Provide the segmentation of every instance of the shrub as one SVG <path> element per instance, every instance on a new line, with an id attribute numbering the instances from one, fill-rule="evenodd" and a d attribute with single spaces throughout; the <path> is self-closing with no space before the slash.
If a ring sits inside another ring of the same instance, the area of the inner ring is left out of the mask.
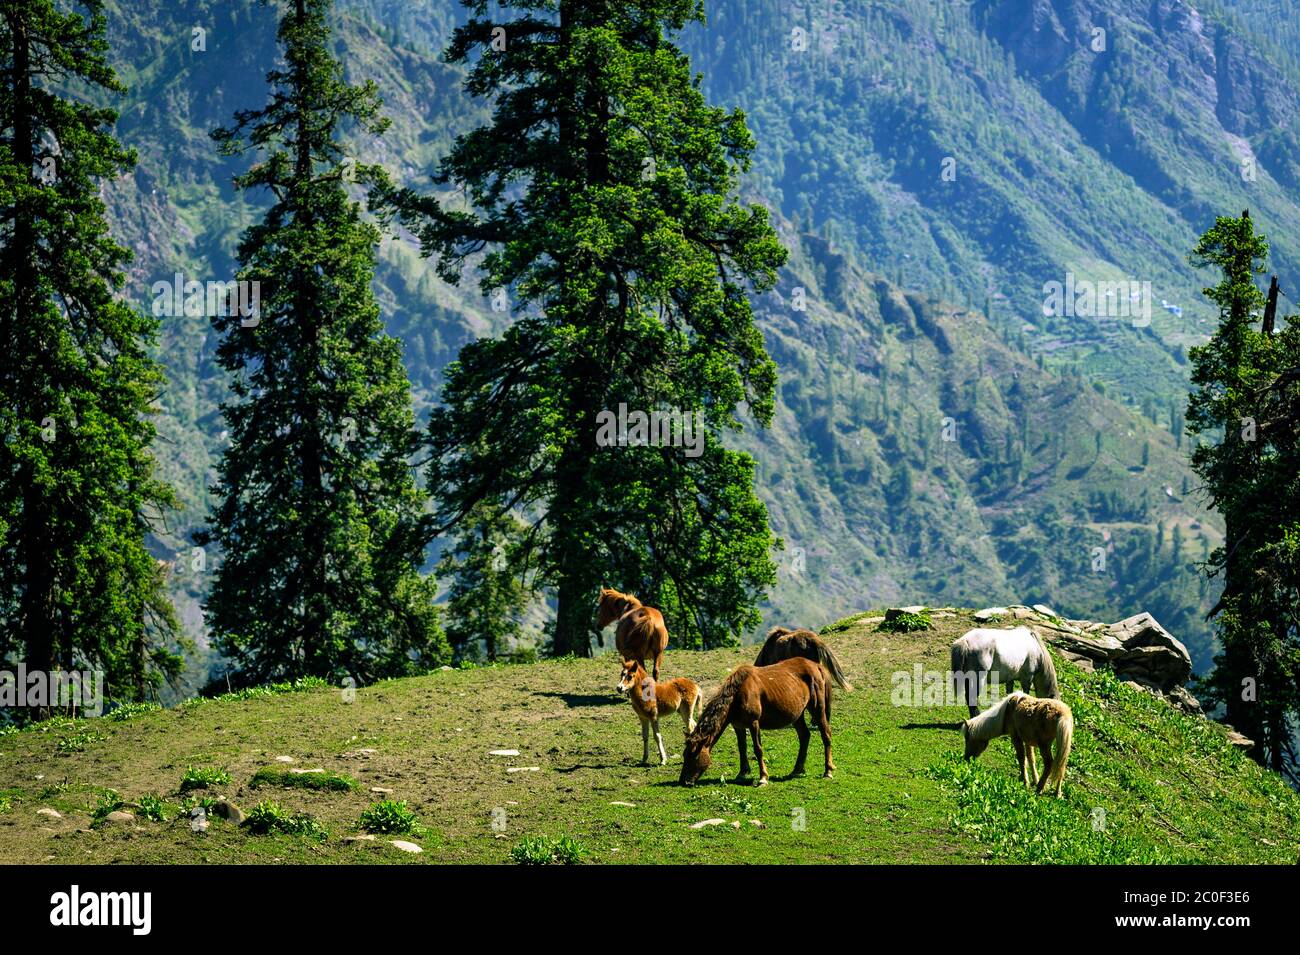
<path id="1" fill-rule="evenodd" d="M 85 731 L 59 738 L 56 744 L 57 752 L 64 753 L 82 752 L 88 744 L 102 741 L 108 738 L 105 734 L 89 731 Z"/>
<path id="2" fill-rule="evenodd" d="M 578 864 L 587 851 L 582 843 L 567 836 L 553 838 L 544 836 L 524 839 L 511 849 L 510 858 L 513 863 L 523 865 L 571 865 Z"/>

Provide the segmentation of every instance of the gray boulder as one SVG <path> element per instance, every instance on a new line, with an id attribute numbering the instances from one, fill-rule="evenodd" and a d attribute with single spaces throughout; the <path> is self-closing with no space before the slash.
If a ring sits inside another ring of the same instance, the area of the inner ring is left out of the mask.
<path id="1" fill-rule="evenodd" d="M 1143 677 L 1141 681 L 1167 692 L 1177 686 L 1182 687 L 1190 677 L 1192 670 L 1191 658 L 1185 646 L 1170 634 L 1148 613 L 1142 613 L 1111 625 L 1104 633 L 1122 645 L 1122 650 L 1111 658 L 1115 671 L 1122 677 Z"/>

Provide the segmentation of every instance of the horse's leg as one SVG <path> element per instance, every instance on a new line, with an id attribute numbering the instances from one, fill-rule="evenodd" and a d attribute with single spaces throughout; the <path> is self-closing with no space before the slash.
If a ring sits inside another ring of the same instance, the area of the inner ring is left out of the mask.
<path id="1" fill-rule="evenodd" d="M 1037 783 L 1037 792 L 1041 794 L 1046 783 L 1050 775 L 1053 764 L 1050 743 L 1039 744 L 1043 759 L 1043 768 L 1041 776 Z"/>
<path id="2" fill-rule="evenodd" d="M 649 765 L 649 736 L 650 726 L 649 721 L 643 718 L 641 723 L 643 742 L 643 748 L 642 765 Z"/>
<path id="3" fill-rule="evenodd" d="M 659 726 L 659 722 L 657 718 L 653 720 L 653 729 L 661 761 L 659 765 L 663 765 L 667 763 L 667 756 Z"/>
<path id="4" fill-rule="evenodd" d="M 762 750 L 759 722 L 755 720 L 751 723 L 750 730 L 753 743 L 756 759 L 759 765 L 759 778 L 755 784 L 759 786 L 764 786 L 768 784 L 768 774 L 766 765 Z"/>
<path id="5" fill-rule="evenodd" d="M 1026 746 L 1019 735 L 1013 733 L 1011 737 L 1015 751 L 1022 782 L 1025 786 L 1031 786 L 1032 782 L 1028 779 L 1027 770 L 1027 761 Z"/>
<path id="6" fill-rule="evenodd" d="M 824 774 L 825 778 L 831 778 L 835 767 L 833 763 L 832 752 L 831 732 L 829 718 L 829 707 L 825 705 L 826 701 L 822 699 L 815 714 L 824 747 L 825 769 Z"/>
<path id="7" fill-rule="evenodd" d="M 656 682 L 658 682 L 661 664 L 663 659 L 663 650 L 659 649 L 654 653 L 653 672 L 653 676 Z"/>
<path id="8" fill-rule="evenodd" d="M 750 768 L 747 749 L 748 745 L 745 735 L 744 729 L 738 724 L 733 724 L 737 739 L 740 763 L 740 769 L 739 778 L 744 778 L 750 775 Z"/>
<path id="9" fill-rule="evenodd" d="M 980 713 L 979 702 L 984 694 L 988 676 L 988 670 L 977 670 L 973 689 L 969 680 L 967 684 L 967 694 L 969 713 L 971 719 Z"/>
<path id="10" fill-rule="evenodd" d="M 805 714 L 801 713 L 799 719 L 794 725 L 799 741 L 799 750 L 797 760 L 792 775 L 799 776 L 805 774 L 805 762 L 811 734 L 807 724 Z"/>

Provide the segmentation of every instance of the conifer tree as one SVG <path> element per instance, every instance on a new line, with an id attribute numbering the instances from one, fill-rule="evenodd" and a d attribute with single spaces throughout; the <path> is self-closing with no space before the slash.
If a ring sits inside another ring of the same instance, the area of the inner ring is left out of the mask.
<path id="1" fill-rule="evenodd" d="M 446 57 L 470 65 L 466 89 L 493 102 L 492 122 L 460 137 L 434 179 L 464 191 L 469 207 L 453 207 L 406 190 L 387 196 L 450 282 L 477 252 L 483 292 L 509 291 L 517 320 L 502 336 L 471 343 L 447 369 L 442 405 L 430 419 L 430 481 L 440 528 L 454 527 L 482 503 L 531 515 L 539 526 L 519 552 L 557 597 L 553 652 L 589 654 L 594 602 L 601 584 L 631 591 L 665 611 L 675 645 L 719 644 L 758 622 L 757 602 L 775 579 L 766 510 L 753 493 L 753 460 L 720 444 L 720 434 L 740 427 L 739 405 L 765 426 L 774 412 L 775 368 L 754 325 L 747 291 L 770 289 L 785 255 L 762 209 L 737 201 L 735 187 L 754 144 L 741 113 L 709 107 L 673 37 L 704 14 L 700 0 L 518 0 L 492 5 L 514 19 L 492 21 L 486 0 L 467 0 L 474 16 L 455 33 Z M 624 404 L 632 411 L 700 412 L 705 432 L 701 454 L 650 443 L 609 446 L 597 438 L 601 418 Z"/>
<path id="2" fill-rule="evenodd" d="M 164 377 L 152 355 L 158 323 L 122 301 L 123 271 L 131 256 L 109 233 L 100 187 L 133 167 L 136 157 L 113 138 L 114 109 L 94 104 L 125 92 L 109 65 L 101 0 L 68 5 L 44 0 L 13 0 L 0 13 L 0 326 L 0 656 L 20 656 L 31 670 L 95 668 L 104 671 L 109 694 L 120 698 L 143 695 L 161 678 L 176 675 L 182 662 L 174 651 L 180 627 L 164 592 L 165 577 L 145 543 L 153 524 L 173 502 L 171 490 L 156 478 L 149 448 L 155 435 L 151 414 Z"/>
<path id="3" fill-rule="evenodd" d="M 257 315 L 219 315 L 212 321 L 221 338 L 217 359 L 232 375 L 232 399 L 223 406 L 231 437 L 219 467 L 218 503 L 198 541 L 219 543 L 222 557 L 206 606 L 208 623 L 223 651 L 237 660 L 246 681 L 309 675 L 362 681 L 420 671 L 442 663 L 449 654 L 438 621 L 432 582 L 419 574 L 427 542 L 422 501 L 411 462 L 418 440 L 399 343 L 384 333 L 372 287 L 378 233 L 349 192 L 353 180 L 364 189 L 383 181 L 382 169 L 353 161 L 339 140 L 342 122 L 375 136 L 386 128 L 374 84 L 348 85 L 330 49 L 329 0 L 288 0 L 278 33 L 285 64 L 268 72 L 271 100 L 260 109 L 239 113 L 232 127 L 213 133 L 227 155 L 257 149 L 259 161 L 235 181 L 241 190 L 267 189 L 274 199 L 262 220 L 246 230 L 239 247 L 240 281 L 259 283 Z"/>

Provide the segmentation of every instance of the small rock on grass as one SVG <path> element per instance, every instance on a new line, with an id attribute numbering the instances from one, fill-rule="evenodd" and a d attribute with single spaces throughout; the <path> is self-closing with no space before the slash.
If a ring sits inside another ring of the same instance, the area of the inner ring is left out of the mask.
<path id="1" fill-rule="evenodd" d="M 692 824 L 689 828 L 699 830 L 710 826 L 721 825 L 725 825 L 727 820 L 720 818 L 705 819 Z"/>
<path id="2" fill-rule="evenodd" d="M 105 819 L 109 822 L 117 824 L 123 824 L 133 822 L 135 818 L 132 813 L 120 810 L 108 813 Z"/>
<path id="3" fill-rule="evenodd" d="M 344 842 L 371 842 L 376 841 L 376 836 L 372 834 L 357 834 L 359 835 L 348 836 L 343 839 Z"/>
<path id="4" fill-rule="evenodd" d="M 37 810 L 37 814 L 40 815 L 47 816 L 54 819 L 62 819 L 62 814 L 52 808 L 44 807 Z"/>
<path id="5" fill-rule="evenodd" d="M 288 763 L 292 763 L 295 761 L 293 757 L 285 755 L 275 757 L 275 762 Z"/>
<path id="6" fill-rule="evenodd" d="M 371 787 L 370 790 L 371 793 L 387 795 L 388 794 L 392 794 L 394 790 L 386 787 Z"/>
<path id="7" fill-rule="evenodd" d="M 511 757 L 520 755 L 519 751 L 515 749 L 497 749 L 489 751 L 489 755 L 505 757 Z"/>
<path id="8" fill-rule="evenodd" d="M 509 773 L 526 772 L 536 772 L 540 771 L 540 767 L 534 766 L 529 766 L 527 767 L 508 767 L 506 771 Z"/>
<path id="9" fill-rule="evenodd" d="M 635 808 L 635 804 L 630 802 L 622 801 L 613 801 L 608 804 L 614 806 L 624 807 L 631 808 Z"/>
<path id="10" fill-rule="evenodd" d="M 410 842 L 402 840 L 393 840 L 390 844 L 404 852 L 416 854 L 422 853 L 423 849 L 419 846 Z"/>

